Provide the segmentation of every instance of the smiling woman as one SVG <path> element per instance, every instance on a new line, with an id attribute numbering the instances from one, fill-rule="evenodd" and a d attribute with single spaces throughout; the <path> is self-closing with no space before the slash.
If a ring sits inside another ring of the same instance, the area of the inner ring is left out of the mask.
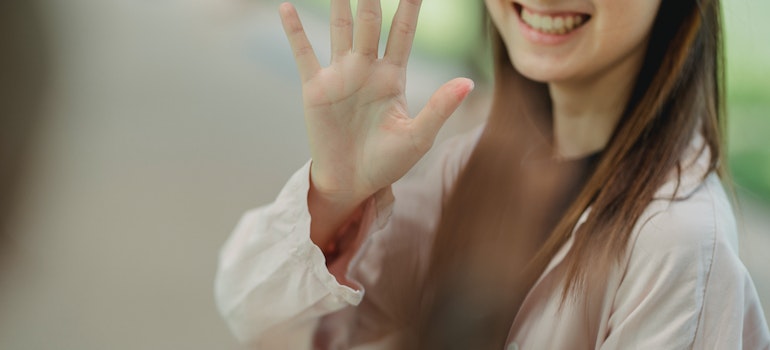
<path id="1" fill-rule="evenodd" d="M 422 111 L 411 119 L 405 106 L 405 73 L 422 1 L 400 0 L 383 55 L 378 52 L 382 15 L 379 0 L 360 0 L 354 15 L 348 0 L 331 0 L 331 65 L 321 67 L 293 6 L 284 3 L 279 11 L 300 72 L 312 159 L 292 177 L 273 203 L 247 213 L 223 248 L 216 287 L 219 309 L 240 340 L 267 349 L 626 349 L 735 348 L 770 349 L 770 335 L 752 281 L 736 252 L 736 223 L 720 179 L 724 154 L 722 144 L 723 110 L 720 5 L 718 0 L 660 1 L 606 0 L 486 1 L 494 54 L 494 95 L 486 125 L 442 145 L 438 162 L 422 178 L 401 179 L 432 146 L 438 129 L 472 90 L 473 82 L 459 77 L 439 88 Z"/>

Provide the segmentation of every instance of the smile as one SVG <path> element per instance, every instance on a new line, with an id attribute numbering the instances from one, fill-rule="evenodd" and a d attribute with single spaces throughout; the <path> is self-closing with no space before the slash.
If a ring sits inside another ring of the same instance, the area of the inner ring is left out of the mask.
<path id="1" fill-rule="evenodd" d="M 549 14 L 536 12 L 523 6 L 518 3 L 514 3 L 514 7 L 521 18 L 522 22 L 532 29 L 543 34 L 554 35 L 565 35 L 579 28 L 591 19 L 590 15 L 578 13 L 563 13 Z"/>

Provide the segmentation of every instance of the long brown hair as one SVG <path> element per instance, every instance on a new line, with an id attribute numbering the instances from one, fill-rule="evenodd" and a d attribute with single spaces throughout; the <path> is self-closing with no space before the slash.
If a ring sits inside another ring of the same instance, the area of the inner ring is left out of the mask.
<path id="1" fill-rule="evenodd" d="M 503 348 L 507 333 L 527 293 L 556 253 L 568 239 L 582 214 L 590 207 L 591 213 L 575 234 L 575 241 L 565 261 L 567 267 L 562 298 L 586 295 L 624 255 L 634 225 L 670 172 L 681 171 L 680 158 L 695 132 L 702 132 L 711 155 L 710 171 L 721 171 L 723 118 L 721 9 L 718 0 L 686 0 L 680 1 L 662 1 L 650 35 L 646 55 L 625 110 L 594 171 L 549 235 L 540 239 L 526 236 L 540 220 L 537 201 L 523 205 L 512 199 L 563 182 L 563 178 L 542 171 L 539 188 L 530 188 L 524 185 L 531 176 L 518 170 L 530 144 L 548 141 L 549 137 L 537 133 L 551 120 L 551 107 L 546 85 L 528 80 L 513 68 L 499 33 L 490 25 L 496 80 L 492 109 L 484 131 L 444 206 L 435 237 L 416 326 L 420 348 L 464 349 Z M 588 271 L 593 278 L 587 284 Z"/>

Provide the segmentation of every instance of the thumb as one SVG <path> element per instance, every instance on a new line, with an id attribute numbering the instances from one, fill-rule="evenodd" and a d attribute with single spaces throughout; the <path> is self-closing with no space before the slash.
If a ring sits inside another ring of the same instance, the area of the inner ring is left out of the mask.
<path id="1" fill-rule="evenodd" d="M 474 82 L 466 78 L 455 78 L 442 86 L 432 95 L 427 104 L 419 113 L 414 120 L 414 126 L 412 130 L 414 139 L 421 145 L 425 145 L 425 152 L 431 147 L 438 132 L 448 118 L 459 106 L 462 102 L 474 88 Z"/>

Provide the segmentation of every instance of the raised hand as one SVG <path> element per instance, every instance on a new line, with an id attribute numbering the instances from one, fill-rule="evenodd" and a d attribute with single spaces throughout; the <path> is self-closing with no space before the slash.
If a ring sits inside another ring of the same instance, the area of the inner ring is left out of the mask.
<path id="1" fill-rule="evenodd" d="M 312 157 L 310 197 L 318 195 L 322 203 L 331 204 L 322 210 L 337 207 L 342 211 L 339 215 L 347 215 L 364 199 L 401 178 L 431 147 L 440 128 L 473 88 L 473 82 L 464 78 L 453 79 L 437 90 L 423 109 L 413 120 L 408 114 L 405 95 L 406 67 L 414 36 L 421 0 L 401 0 L 394 18 L 384 55 L 380 58 L 378 51 L 381 26 L 380 0 L 359 0 L 355 23 L 353 18 L 349 0 L 331 0 L 331 28 L 332 58 L 329 67 L 321 67 L 293 6 L 287 3 L 281 4 L 280 13 L 283 25 L 294 54 L 302 82 L 305 117 Z M 345 218 L 327 219 L 328 228 L 324 228 L 314 239 L 325 241 L 333 227 Z M 312 198 L 310 198 L 313 220 L 326 216 L 313 213 Z"/>

